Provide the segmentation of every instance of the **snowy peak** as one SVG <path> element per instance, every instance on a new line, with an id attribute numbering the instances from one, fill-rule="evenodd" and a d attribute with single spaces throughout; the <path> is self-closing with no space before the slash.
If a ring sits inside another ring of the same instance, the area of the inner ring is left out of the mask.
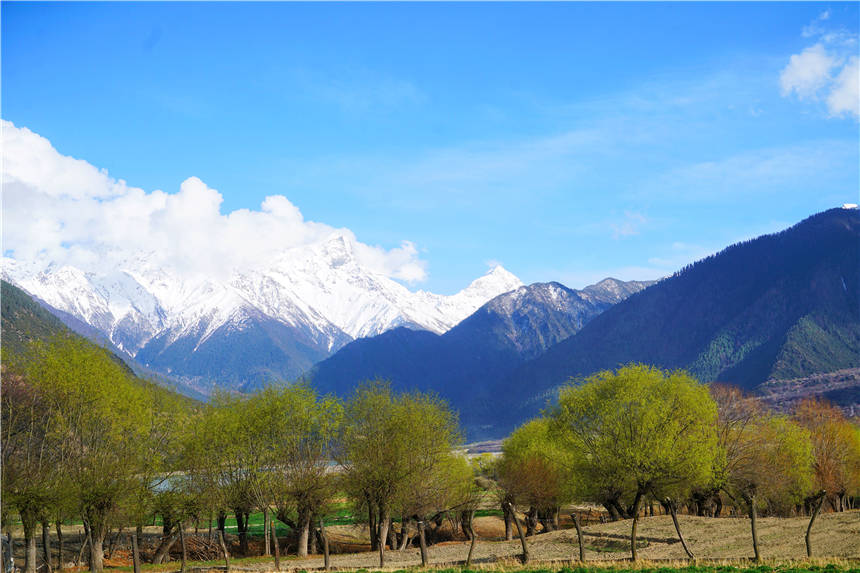
<path id="1" fill-rule="evenodd" d="M 320 243 L 284 250 L 266 265 L 234 271 L 227 277 L 188 276 L 157 265 L 151 252 L 127 258 L 120 267 L 100 272 L 85 272 L 70 266 L 39 268 L 35 265 L 3 258 L 3 277 L 49 305 L 92 327 L 113 344 L 158 371 L 186 376 L 211 376 L 214 365 L 207 362 L 222 360 L 225 370 L 240 362 L 251 377 L 298 375 L 305 368 L 356 338 L 373 336 L 399 326 L 444 333 L 494 297 L 523 285 L 519 279 L 499 265 L 458 293 L 448 296 L 411 290 L 363 263 L 363 253 L 348 234 L 336 231 Z M 240 345 L 251 343 L 267 349 L 261 359 L 275 361 L 263 368 L 231 355 L 249 351 Z M 188 354 L 201 354 L 196 358 L 182 358 Z M 241 379 L 233 371 L 230 379 Z"/>
<path id="2" fill-rule="evenodd" d="M 481 298 L 491 293 L 495 293 L 493 296 L 511 291 L 523 286 L 522 281 L 500 265 L 496 265 L 485 275 L 475 280 L 465 289 L 454 296 L 473 297 Z"/>

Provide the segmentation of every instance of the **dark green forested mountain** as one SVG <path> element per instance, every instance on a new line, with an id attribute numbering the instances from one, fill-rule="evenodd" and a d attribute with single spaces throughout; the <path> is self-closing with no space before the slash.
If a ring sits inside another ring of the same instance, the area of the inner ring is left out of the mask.
<path id="1" fill-rule="evenodd" d="M 26 348 L 29 342 L 33 340 L 45 340 L 62 333 L 68 332 L 67 327 L 57 318 L 33 300 L 27 293 L 5 281 L 0 281 L 0 322 L 2 322 L 2 333 L 0 333 L 0 341 L 4 357 L 10 355 L 20 355 Z"/>
<path id="2" fill-rule="evenodd" d="M 521 367 L 497 387 L 513 407 L 507 421 L 509 425 L 539 410 L 565 380 L 631 362 L 644 362 L 664 368 L 685 368 L 704 381 L 728 382 L 753 390 L 766 380 L 794 378 L 860 366 L 860 215 L 855 209 L 833 209 L 811 217 L 782 232 L 739 243 L 687 267 L 599 315 L 576 334 Z"/>
<path id="3" fill-rule="evenodd" d="M 370 338 L 356 340 L 316 366 L 308 375 L 319 390 L 345 396 L 362 380 L 379 378 L 388 379 L 397 390 L 435 391 L 459 409 L 463 423 L 470 426 L 474 410 L 472 404 L 493 405 L 498 398 L 495 394 L 497 384 L 519 365 L 575 333 L 594 317 L 614 304 L 652 283 L 607 279 L 577 292 L 558 283 L 537 283 L 497 296 L 443 335 L 403 328 L 398 328 Z M 472 431 L 470 435 L 479 436 L 480 432 Z"/>

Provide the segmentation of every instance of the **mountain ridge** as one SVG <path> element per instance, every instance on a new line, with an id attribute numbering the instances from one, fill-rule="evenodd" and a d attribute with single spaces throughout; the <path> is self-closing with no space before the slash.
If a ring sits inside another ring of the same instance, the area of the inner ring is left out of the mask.
<path id="1" fill-rule="evenodd" d="M 443 335 L 398 328 L 372 338 L 362 339 L 349 343 L 332 356 L 315 365 L 305 376 L 319 391 L 347 395 L 356 384 L 364 379 L 385 378 L 398 390 L 434 391 L 447 399 L 460 410 L 464 425 L 472 426 L 473 414 L 493 405 L 492 380 L 502 378 L 518 365 L 574 333 L 595 316 L 628 295 L 654 283 L 608 279 L 578 292 L 556 282 L 532 284 L 495 297 Z M 471 437 L 480 437 L 480 432 L 471 428 Z"/>
<path id="2" fill-rule="evenodd" d="M 45 269 L 4 257 L 3 277 L 32 295 L 62 319 L 94 339 L 104 339 L 148 369 L 180 379 L 200 390 L 210 388 L 213 380 L 231 389 L 253 388 L 276 379 L 293 379 L 350 341 L 401 326 L 444 333 L 493 296 L 523 285 L 519 279 L 498 265 L 454 295 L 444 296 L 420 290 L 413 292 L 397 282 L 364 266 L 356 257 L 350 239 L 342 233 L 334 233 L 318 244 L 285 250 L 263 268 L 238 270 L 222 277 L 187 276 L 155 265 L 146 253 L 128 260 L 123 267 L 100 273 L 86 272 L 68 265 L 53 265 Z"/>
<path id="3" fill-rule="evenodd" d="M 499 392 L 524 405 L 509 421 L 534 415 L 564 382 L 632 362 L 643 362 L 670 369 L 683 368 L 706 382 L 727 382 L 752 390 L 770 379 L 798 377 L 860 366 L 860 211 L 835 208 L 812 216 L 783 231 L 738 243 L 686 267 L 602 313 L 576 334 L 522 365 L 499 385 Z"/>

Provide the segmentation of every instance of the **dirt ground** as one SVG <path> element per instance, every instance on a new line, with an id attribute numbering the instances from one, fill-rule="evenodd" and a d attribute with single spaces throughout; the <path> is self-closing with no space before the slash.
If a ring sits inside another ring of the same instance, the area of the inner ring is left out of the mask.
<path id="1" fill-rule="evenodd" d="M 679 519 L 684 536 L 696 557 L 707 559 L 745 559 L 753 556 L 749 519 L 743 518 L 709 518 L 681 515 Z M 815 557 L 860 559 L 860 511 L 822 514 L 814 526 L 812 538 Z M 760 546 L 763 558 L 785 560 L 806 558 L 804 539 L 808 519 L 802 518 L 759 518 Z M 334 550 L 351 552 L 331 555 L 332 567 L 340 569 L 378 568 L 378 553 L 369 551 L 367 526 L 331 526 L 326 530 Z M 682 560 L 686 558 L 669 516 L 640 517 L 638 538 L 640 558 L 646 560 Z M 630 520 L 589 524 L 583 528 L 587 560 L 598 561 L 629 559 Z M 474 523 L 478 538 L 472 562 L 478 566 L 493 563 L 514 564 L 521 552 L 519 540 L 504 541 L 504 523 L 500 517 L 478 517 Z M 579 556 L 575 529 L 564 529 L 526 538 L 533 562 L 568 560 Z M 460 540 L 433 544 L 428 549 L 430 565 L 462 564 L 468 554 L 469 542 Z M 386 567 L 395 569 L 420 566 L 420 553 L 416 547 L 401 551 L 386 551 Z M 302 560 L 292 555 L 282 558 L 282 569 L 310 569 L 323 567 L 322 555 L 314 555 Z M 259 572 L 274 571 L 272 560 L 242 560 L 234 563 L 234 569 Z M 106 561 L 107 566 L 130 566 L 130 556 L 124 548 L 116 548 L 112 559 Z M 76 533 L 70 530 L 67 535 L 67 561 L 77 552 Z M 148 543 L 156 544 L 161 528 L 147 528 Z M 174 561 L 165 568 L 171 570 L 179 565 Z"/>
<path id="2" fill-rule="evenodd" d="M 696 557 L 708 559 L 750 559 L 753 555 L 749 520 L 742 518 L 709 518 L 690 516 L 679 516 L 682 531 Z M 813 528 L 812 544 L 815 555 L 821 557 L 860 558 L 860 510 L 836 514 L 822 514 Z M 759 523 L 759 541 L 763 558 L 785 560 L 806 558 L 804 537 L 808 520 L 804 518 L 760 518 Z M 687 559 L 669 516 L 655 516 L 640 519 L 638 538 L 640 542 L 639 557 L 645 560 Z M 629 559 L 630 520 L 595 525 L 584 528 L 586 559 L 603 561 Z M 500 518 L 485 517 L 474 520 L 479 539 L 472 559 L 476 564 L 513 561 L 521 554 L 519 540 L 508 542 L 498 539 L 504 535 L 504 524 Z M 534 561 L 571 559 L 579 556 L 575 529 L 566 529 L 526 538 Z M 428 553 L 431 564 L 444 565 L 465 561 L 469 545 L 467 541 L 452 541 L 429 546 Z M 378 566 L 378 553 L 366 551 L 361 553 L 331 555 L 332 566 L 338 568 L 374 568 Z M 420 550 L 411 548 L 402 552 L 386 551 L 386 566 L 393 568 L 403 568 L 420 565 Z M 313 556 L 302 560 L 292 557 L 281 566 L 298 569 L 323 567 L 322 557 Z M 357 540 L 357 528 L 331 527 L 328 531 L 332 538 L 342 541 Z M 259 570 L 270 570 L 270 565 L 260 563 L 253 567 Z"/>

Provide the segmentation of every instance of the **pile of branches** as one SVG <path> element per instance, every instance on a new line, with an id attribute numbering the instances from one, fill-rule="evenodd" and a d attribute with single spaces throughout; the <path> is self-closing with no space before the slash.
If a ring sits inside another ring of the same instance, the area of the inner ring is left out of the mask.
<path id="1" fill-rule="evenodd" d="M 192 561 L 209 561 L 223 559 L 221 547 L 216 537 L 210 540 L 204 535 L 187 535 L 185 539 L 187 558 Z M 181 559 L 182 548 L 180 543 L 176 541 L 171 548 L 170 554 L 173 559 Z"/>

